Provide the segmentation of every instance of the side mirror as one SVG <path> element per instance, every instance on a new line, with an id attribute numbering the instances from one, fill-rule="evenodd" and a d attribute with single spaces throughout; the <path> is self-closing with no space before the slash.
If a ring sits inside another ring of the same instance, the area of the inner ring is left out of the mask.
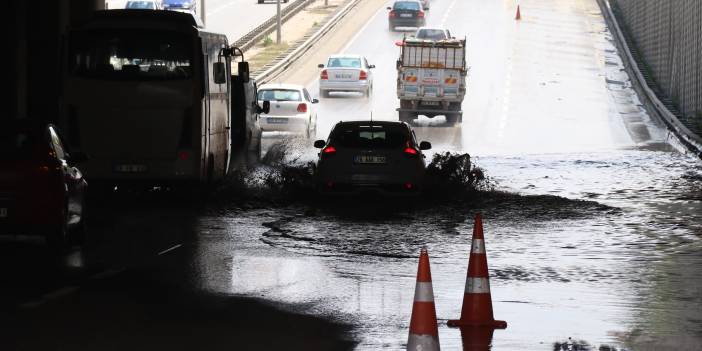
<path id="1" fill-rule="evenodd" d="M 385 8 L 388 10 L 392 10 L 392 8 L 390 7 Z"/>
<path id="2" fill-rule="evenodd" d="M 428 150 L 432 148 L 431 143 L 426 141 L 422 141 L 419 146 L 420 150 Z"/>
<path id="3" fill-rule="evenodd" d="M 367 67 L 370 69 L 372 69 L 376 67 L 374 64 L 371 64 Z"/>
<path id="4" fill-rule="evenodd" d="M 318 66 L 316 67 L 320 68 L 324 68 L 325 65 L 323 64 L 318 64 Z"/>
<path id="5" fill-rule="evenodd" d="M 270 101 L 266 100 L 264 101 L 263 102 L 263 106 L 261 110 L 264 114 L 268 114 L 270 111 Z"/>
<path id="6" fill-rule="evenodd" d="M 316 140 L 314 143 L 314 147 L 317 148 L 324 148 L 324 147 L 326 144 L 327 143 L 323 140 Z"/>
<path id="7" fill-rule="evenodd" d="M 215 62 L 213 65 L 213 74 L 214 82 L 217 84 L 222 84 L 226 83 L 226 67 L 224 62 Z"/>
<path id="8" fill-rule="evenodd" d="M 319 103 L 319 100 L 317 98 L 313 98 L 311 102 L 313 104 Z"/>
<path id="9" fill-rule="evenodd" d="M 249 73 L 249 67 L 248 62 L 244 61 L 240 62 L 238 62 L 238 74 L 240 78 L 243 83 L 248 83 L 250 79 Z"/>

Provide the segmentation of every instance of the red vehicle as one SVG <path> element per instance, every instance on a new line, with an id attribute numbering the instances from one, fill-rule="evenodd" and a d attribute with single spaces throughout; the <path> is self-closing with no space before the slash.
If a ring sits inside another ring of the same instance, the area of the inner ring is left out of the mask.
<path id="1" fill-rule="evenodd" d="M 84 232 L 83 216 L 87 183 L 80 172 L 73 163 L 85 159 L 84 155 L 70 155 L 55 126 L 43 122 L 27 120 L 12 120 L 0 122 L 0 234 L 21 235 L 44 235 L 50 245 L 57 248 L 65 248 L 71 239 L 82 239 Z"/>

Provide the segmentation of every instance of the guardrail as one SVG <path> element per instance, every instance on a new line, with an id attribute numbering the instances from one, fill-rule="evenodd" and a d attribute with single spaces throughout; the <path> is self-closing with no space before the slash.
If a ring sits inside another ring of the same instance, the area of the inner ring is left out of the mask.
<path id="1" fill-rule="evenodd" d="M 277 23 L 277 15 L 274 15 L 263 23 L 252 30 L 234 42 L 232 45 L 237 47 L 244 51 L 254 46 L 256 43 L 275 30 Z M 316 0 L 297 0 L 281 10 L 281 23 L 283 23 L 306 7 L 308 5 L 314 2 Z"/>
<path id="2" fill-rule="evenodd" d="M 274 79 L 294 63 L 304 54 L 321 38 L 328 32 L 344 17 L 349 13 L 352 8 L 359 4 L 361 0 L 351 0 L 313 34 L 308 37 L 304 42 L 300 44 L 293 50 L 284 57 L 268 68 L 256 76 L 254 77 L 259 85 Z"/>
<path id="3" fill-rule="evenodd" d="M 668 128 L 686 148 L 695 154 L 698 158 L 702 159 L 702 137 L 697 135 L 689 129 L 680 121 L 676 115 L 667 108 L 665 103 L 661 101 L 654 91 L 649 87 L 645 78 L 638 66 L 637 62 L 634 58 L 624 35 L 614 14 L 610 5 L 609 0 L 597 0 L 605 19 L 613 33 L 616 42 L 624 54 L 622 57 L 624 59 L 627 72 L 632 78 L 634 88 L 643 100 L 649 112 L 651 112 L 667 125 Z"/>

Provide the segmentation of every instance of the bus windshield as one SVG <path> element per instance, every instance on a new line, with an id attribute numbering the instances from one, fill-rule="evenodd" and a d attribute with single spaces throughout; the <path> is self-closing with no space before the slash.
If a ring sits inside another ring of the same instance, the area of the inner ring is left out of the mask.
<path id="1" fill-rule="evenodd" d="M 187 79 L 192 77 L 192 53 L 194 45 L 189 41 L 187 34 L 168 31 L 127 29 L 113 30 L 102 30 L 80 31 L 73 32 L 71 39 L 68 58 L 69 72 L 73 75 L 86 78 L 94 78 L 110 80 L 170 80 Z"/>

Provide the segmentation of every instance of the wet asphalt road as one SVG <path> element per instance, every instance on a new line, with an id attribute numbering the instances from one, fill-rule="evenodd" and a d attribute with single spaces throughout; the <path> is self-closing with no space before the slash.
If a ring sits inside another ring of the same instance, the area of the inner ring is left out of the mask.
<path id="1" fill-rule="evenodd" d="M 446 328 L 445 321 L 459 316 L 474 213 L 483 213 L 495 318 L 508 321 L 508 328 L 482 337 L 492 343 L 492 350 L 550 350 L 569 339 L 595 349 L 605 346 L 634 350 L 698 350 L 702 339 L 702 241 L 702 164 L 681 153 L 665 131 L 643 111 L 631 89 L 595 1 L 521 1 L 522 22 L 513 21 L 515 5 L 509 2 L 435 0 L 428 14 L 428 25 L 447 25 L 456 36 L 468 35 L 470 75 L 463 126 L 444 126 L 441 119 L 419 119 L 416 128 L 419 139 L 431 141 L 437 152 L 467 152 L 488 177 L 482 191 L 460 196 L 446 192 L 412 203 L 372 198 L 330 202 L 307 196 L 305 163 L 316 158 L 310 141 L 277 135 L 266 135 L 266 165 L 202 198 L 169 193 L 121 194 L 99 202 L 90 218 L 92 237 L 85 249 L 61 258 L 64 264 L 54 265 L 31 243 L 2 244 L 3 273 L 9 283 L 3 291 L 4 310 L 12 311 L 7 322 L 22 321 L 9 329 L 29 341 L 32 328 L 46 330 L 63 319 L 58 312 L 100 309 L 112 318 L 82 312 L 80 316 L 106 325 L 93 327 L 89 342 L 54 336 L 68 345 L 98 345 L 99 335 L 126 343 L 137 333 L 145 349 L 189 331 L 214 348 L 237 344 L 228 334 L 266 340 L 266 334 L 236 335 L 239 305 L 222 302 L 235 297 L 253 298 L 263 305 L 339 322 L 359 350 L 402 349 L 406 343 L 419 248 L 426 246 L 430 254 L 441 345 L 444 350 L 457 350 L 466 345 L 458 330 Z M 318 138 L 324 138 L 336 121 L 363 118 L 396 119 L 394 62 L 398 49 L 393 44 L 403 33 L 388 33 L 384 10 L 379 11 L 348 45 L 347 51 L 363 54 L 376 66 L 374 96 L 370 99 L 343 93 L 319 103 Z M 321 340 L 332 334 L 322 327 L 300 339 Z M 303 170 L 294 181 L 285 182 L 273 176 L 292 170 Z M 264 319 L 258 331 L 266 330 L 266 318 L 243 313 L 240 318 Z M 148 329 L 125 328 L 130 322 Z"/>

